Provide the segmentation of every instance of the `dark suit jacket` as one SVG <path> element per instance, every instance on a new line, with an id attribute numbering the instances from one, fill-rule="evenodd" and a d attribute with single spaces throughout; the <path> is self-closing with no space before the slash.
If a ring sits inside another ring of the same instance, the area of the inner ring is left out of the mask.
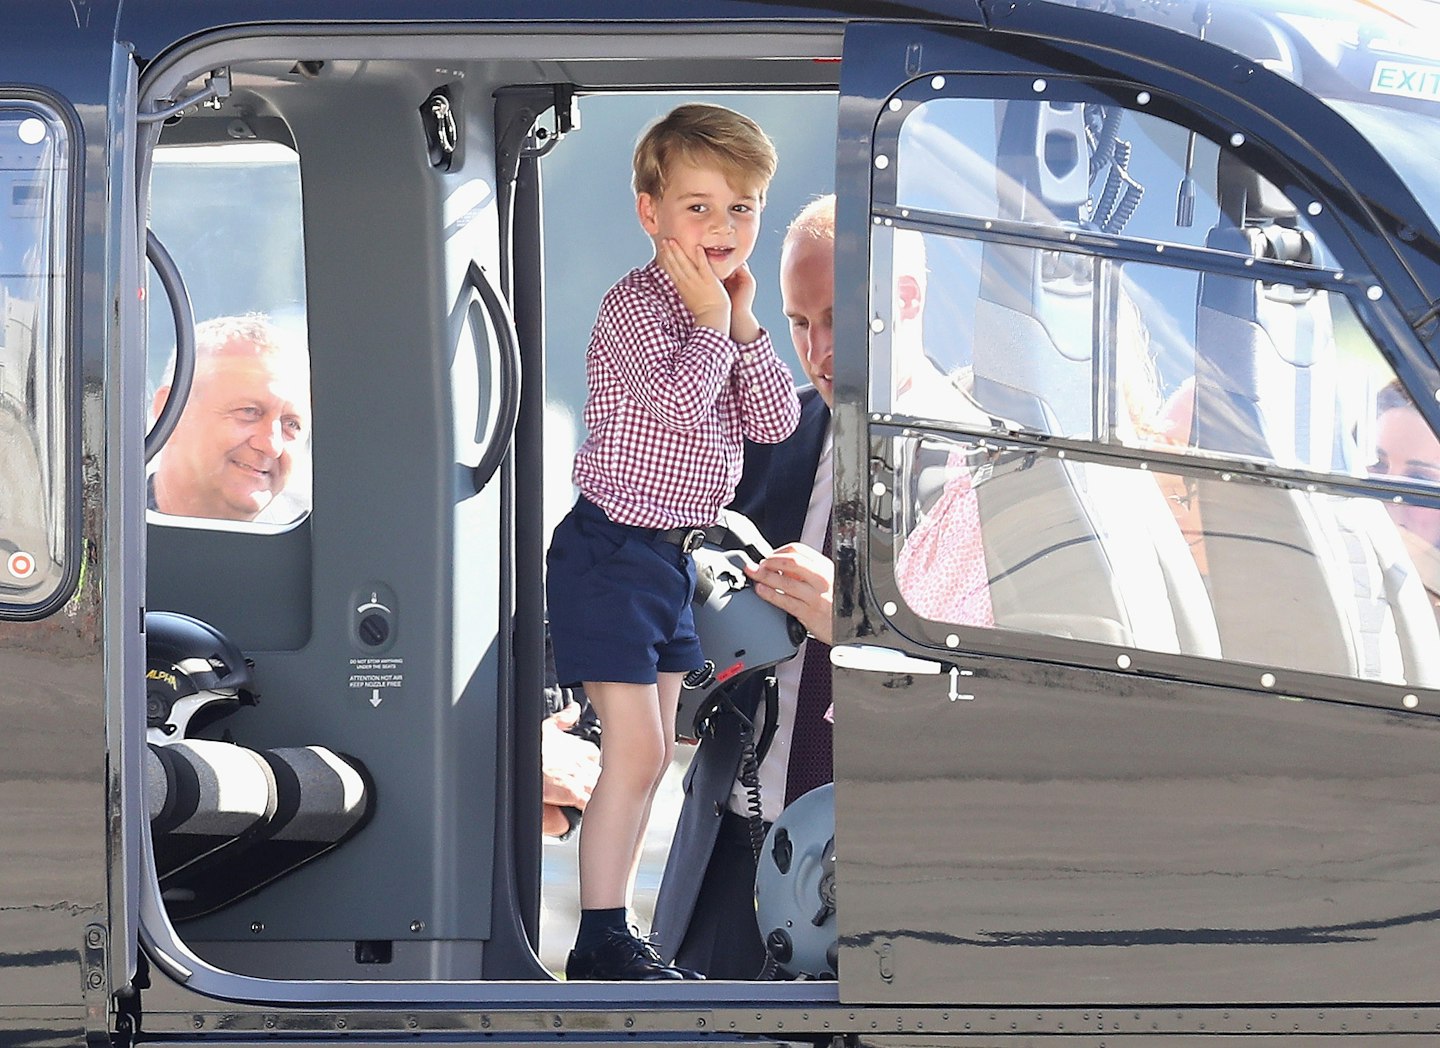
<path id="1" fill-rule="evenodd" d="M 701 741 L 684 781 L 685 798 L 658 895 L 652 926 L 656 944 L 667 959 L 679 948 L 696 907 L 698 894 L 740 766 L 742 753 L 740 725 L 735 717 L 718 717 L 713 734 Z M 801 415 L 796 431 L 779 445 L 746 444 L 743 475 L 732 507 L 750 518 L 774 547 L 800 540 L 830 412 L 813 387 L 800 391 Z M 762 682 L 758 678 L 742 688 L 735 701 L 738 707 L 753 715 L 760 698 Z"/>

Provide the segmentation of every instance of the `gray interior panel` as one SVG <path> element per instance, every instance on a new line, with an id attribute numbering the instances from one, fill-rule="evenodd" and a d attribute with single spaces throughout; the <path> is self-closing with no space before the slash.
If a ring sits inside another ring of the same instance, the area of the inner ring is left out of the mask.
<path id="1" fill-rule="evenodd" d="M 487 602 L 485 579 L 456 579 L 456 494 L 449 375 L 454 340 L 444 232 L 438 220 L 451 189 L 428 162 L 417 108 L 433 85 L 422 68 L 410 67 L 380 78 L 313 82 L 272 99 L 290 127 L 302 162 L 315 464 L 313 513 L 301 527 L 279 536 L 151 527 L 151 600 L 216 621 L 254 658 L 262 702 L 213 728 L 253 748 L 322 745 L 359 759 L 373 776 L 377 804 L 373 822 L 353 840 L 233 907 L 182 925 L 181 934 L 203 957 L 212 941 L 271 942 L 255 965 L 268 969 L 291 952 L 286 943 L 335 941 L 346 945 L 303 955 L 333 959 L 339 967 L 307 973 L 313 977 L 355 975 L 357 941 L 415 943 L 430 977 L 475 977 L 474 952 L 435 948 L 437 942 L 485 940 L 489 935 L 495 786 L 492 763 L 465 759 L 472 747 L 487 753 L 493 745 L 501 659 L 491 610 L 489 632 L 462 637 L 468 660 L 455 654 L 455 587 L 468 583 L 467 601 Z M 488 567 L 488 605 L 496 609 L 502 508 L 493 497 L 468 515 L 464 546 L 482 552 Z M 357 607 L 378 595 L 390 612 L 391 636 L 375 649 L 359 639 Z M 477 177 L 492 179 L 485 144 L 471 152 Z M 395 977 L 370 967 L 367 977 Z"/>
<path id="2" fill-rule="evenodd" d="M 218 628 L 244 651 L 300 649 L 309 641 L 311 627 L 311 523 L 307 519 L 285 533 L 273 534 L 202 529 L 152 523 L 148 527 L 150 553 L 147 562 L 147 605 L 152 610 L 183 611 Z"/>

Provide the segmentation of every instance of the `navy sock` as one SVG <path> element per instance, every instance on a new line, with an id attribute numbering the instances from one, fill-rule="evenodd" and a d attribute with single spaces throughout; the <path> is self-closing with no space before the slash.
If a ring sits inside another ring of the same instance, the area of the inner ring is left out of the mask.
<path id="1" fill-rule="evenodd" d="M 625 932 L 627 928 L 627 911 L 625 907 L 600 909 L 582 909 L 575 945 L 575 950 L 587 950 L 596 946 L 613 931 Z"/>

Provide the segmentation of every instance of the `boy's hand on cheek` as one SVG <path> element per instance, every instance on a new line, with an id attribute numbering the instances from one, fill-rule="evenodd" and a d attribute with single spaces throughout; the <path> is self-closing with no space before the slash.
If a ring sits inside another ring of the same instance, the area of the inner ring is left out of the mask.
<path id="1" fill-rule="evenodd" d="M 756 282 L 746 263 L 742 263 L 723 283 L 731 303 L 730 338 L 741 345 L 753 342 L 759 337 L 760 327 L 753 313 L 753 305 L 756 294 Z"/>
<path id="2" fill-rule="evenodd" d="M 725 288 L 714 273 L 702 247 L 696 245 L 693 255 L 687 255 L 673 238 L 665 238 L 658 244 L 657 259 L 661 267 L 674 282 L 685 305 L 695 317 L 697 324 L 712 328 L 723 333 L 729 331 L 731 319 L 731 299 Z"/>

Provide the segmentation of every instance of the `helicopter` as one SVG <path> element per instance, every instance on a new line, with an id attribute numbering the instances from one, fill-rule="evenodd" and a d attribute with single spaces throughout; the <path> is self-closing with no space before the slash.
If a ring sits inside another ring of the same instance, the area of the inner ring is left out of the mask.
<path id="1" fill-rule="evenodd" d="M 1440 1000 L 1425 962 L 1439 947 L 1440 741 L 1440 195 L 1440 59 L 1433 6 L 1420 0 L 696 0 L 606 8 L 578 2 L 74 0 L 0 10 L 0 712 L 0 1044 L 598 1043 L 1091 1044 L 1435 1036 Z M 540 697 L 545 691 L 544 545 L 569 500 L 587 329 L 603 290 L 648 248 L 635 229 L 627 158 L 646 121 L 697 98 L 753 115 L 782 157 L 755 256 L 758 318 L 784 343 L 775 272 L 786 219 L 815 195 L 835 194 L 833 786 L 785 827 L 808 872 L 793 911 L 761 899 L 761 917 L 825 963 L 764 979 L 602 984 L 557 978 L 541 926 L 562 901 L 540 825 Z M 158 470 L 201 396 L 192 379 L 208 325 L 260 316 L 295 356 L 306 425 L 249 511 L 168 508 Z M 962 547 L 980 570 L 985 616 L 960 610 L 945 558 Z M 1404 411 L 1411 452 L 1386 443 Z"/>

